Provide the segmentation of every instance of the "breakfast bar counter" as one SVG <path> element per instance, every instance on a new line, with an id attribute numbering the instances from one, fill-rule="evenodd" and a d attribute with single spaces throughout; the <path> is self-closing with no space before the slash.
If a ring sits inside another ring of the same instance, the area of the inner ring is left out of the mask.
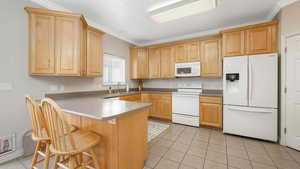
<path id="1" fill-rule="evenodd" d="M 97 146 L 96 151 L 99 158 L 100 165 L 102 169 L 142 169 L 148 153 L 147 140 L 147 121 L 151 104 L 147 103 L 122 101 L 115 99 L 103 99 L 103 97 L 86 95 L 86 96 L 67 97 L 58 99 L 54 99 L 63 110 L 64 114 L 70 123 L 80 129 L 91 131 L 102 136 L 102 142 Z"/>

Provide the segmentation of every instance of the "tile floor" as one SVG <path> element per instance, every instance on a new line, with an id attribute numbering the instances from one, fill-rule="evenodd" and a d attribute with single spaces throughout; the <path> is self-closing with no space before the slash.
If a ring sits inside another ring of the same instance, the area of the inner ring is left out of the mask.
<path id="1" fill-rule="evenodd" d="M 275 144 L 261 141 L 223 134 L 222 132 L 214 130 L 201 128 L 196 128 L 173 124 L 160 135 L 151 141 L 149 145 L 149 156 L 144 169 L 300 169 L 300 152 Z M 30 169 L 31 157 L 19 159 L 0 165 L 0 169 Z"/>

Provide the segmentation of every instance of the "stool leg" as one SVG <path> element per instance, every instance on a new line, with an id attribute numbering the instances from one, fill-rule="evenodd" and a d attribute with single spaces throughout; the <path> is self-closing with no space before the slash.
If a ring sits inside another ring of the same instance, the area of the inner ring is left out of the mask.
<path id="1" fill-rule="evenodd" d="M 47 141 L 46 143 L 46 150 L 45 154 L 46 156 L 44 160 L 44 164 L 43 169 L 48 169 L 49 167 L 49 162 L 51 153 L 50 152 L 50 145 Z"/>
<path id="2" fill-rule="evenodd" d="M 94 165 L 96 169 L 100 169 L 100 165 L 98 161 L 96 153 L 94 149 L 94 146 L 93 149 L 92 147 L 90 151 L 91 153 Z"/>
<path id="3" fill-rule="evenodd" d="M 53 169 L 57 169 L 59 167 L 57 163 L 59 162 L 60 158 L 60 156 L 59 155 L 55 155 L 55 159 Z"/>
<path id="4" fill-rule="evenodd" d="M 31 169 L 33 169 L 33 168 L 36 164 L 38 157 L 38 151 L 39 151 L 41 146 L 41 142 L 39 141 L 38 141 L 36 146 L 34 154 L 32 160 Z"/>

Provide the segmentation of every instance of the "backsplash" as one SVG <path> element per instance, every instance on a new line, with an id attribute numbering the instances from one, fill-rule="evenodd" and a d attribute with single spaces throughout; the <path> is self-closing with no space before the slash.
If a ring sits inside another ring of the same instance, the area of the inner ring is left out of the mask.
<path id="1" fill-rule="evenodd" d="M 202 84 L 202 88 L 205 89 L 218 90 L 222 90 L 222 84 L 223 86 L 222 79 L 223 78 L 181 78 L 178 78 L 174 79 L 157 79 L 145 80 L 144 83 L 144 88 L 173 88 L 188 87 L 192 87 L 199 86 L 199 84 Z"/>

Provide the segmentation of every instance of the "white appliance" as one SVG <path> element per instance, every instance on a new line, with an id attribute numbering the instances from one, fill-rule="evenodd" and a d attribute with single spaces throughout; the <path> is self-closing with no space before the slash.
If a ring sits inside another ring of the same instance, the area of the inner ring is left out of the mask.
<path id="1" fill-rule="evenodd" d="M 199 127 L 199 95 L 202 91 L 202 88 L 181 88 L 183 89 L 178 89 L 177 92 L 173 92 L 172 95 L 172 122 L 175 123 L 182 124 Z"/>
<path id="2" fill-rule="evenodd" d="M 187 63 L 176 63 L 175 66 L 175 76 L 178 77 L 187 77 L 200 76 L 201 65 L 200 62 L 189 62 Z"/>
<path id="3" fill-rule="evenodd" d="M 224 99 L 223 104 L 224 104 L 223 111 L 223 132 L 226 133 L 244 136 L 266 140 L 273 141 L 277 141 L 278 131 L 278 123 L 277 125 L 278 117 L 278 54 L 265 54 L 263 55 L 258 55 L 224 58 L 223 73 L 223 95 Z"/>

